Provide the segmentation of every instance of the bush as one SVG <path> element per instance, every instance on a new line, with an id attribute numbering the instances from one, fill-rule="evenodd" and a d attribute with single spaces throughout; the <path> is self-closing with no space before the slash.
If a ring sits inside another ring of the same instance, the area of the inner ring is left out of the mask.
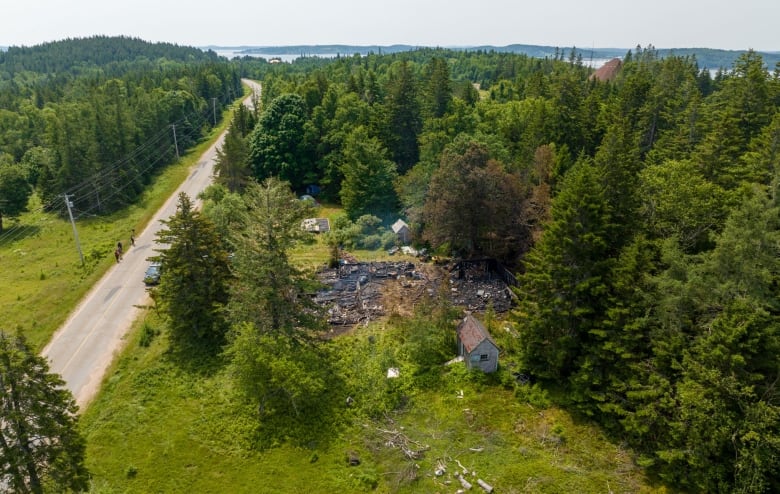
<path id="1" fill-rule="evenodd" d="M 537 383 L 532 385 L 528 384 L 518 384 L 515 388 L 515 395 L 519 401 L 528 403 L 534 406 L 542 408 L 547 408 L 551 406 L 551 401 L 546 390 Z"/>
<path id="2" fill-rule="evenodd" d="M 327 234 L 327 241 L 333 245 L 340 245 L 347 249 L 355 249 L 376 250 L 382 248 L 391 248 L 395 243 L 396 238 L 394 234 L 383 227 L 381 219 L 375 216 L 369 215 L 360 216 L 353 224 L 346 215 L 338 215 L 333 219 L 331 232 Z"/>
<path id="3" fill-rule="evenodd" d="M 379 235 L 373 234 L 375 235 L 369 235 L 362 237 L 359 242 L 359 247 L 366 250 L 376 250 L 382 247 L 382 237 Z"/>
<path id="4" fill-rule="evenodd" d="M 154 338 L 159 332 L 146 322 L 144 322 L 141 330 L 141 334 L 139 340 L 139 345 L 142 347 L 149 347 Z"/>

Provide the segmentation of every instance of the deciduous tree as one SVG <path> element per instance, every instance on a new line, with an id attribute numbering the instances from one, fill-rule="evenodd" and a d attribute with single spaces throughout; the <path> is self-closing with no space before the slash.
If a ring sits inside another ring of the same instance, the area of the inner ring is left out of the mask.
<path id="1" fill-rule="evenodd" d="M 312 163 L 312 152 L 305 138 L 305 126 L 308 119 L 308 109 L 305 101 L 300 95 L 287 93 L 280 96 L 272 101 L 261 114 L 257 125 L 249 138 L 250 148 L 249 158 L 256 178 L 261 181 L 273 176 L 290 183 L 295 190 L 300 189 L 306 184 L 307 174 L 313 172 Z"/>
<path id="2" fill-rule="evenodd" d="M 481 145 L 471 142 L 461 151 L 453 148 L 445 152 L 440 166 L 432 175 L 423 210 L 424 238 L 437 247 L 446 244 L 459 255 L 468 256 L 479 253 L 505 259 L 513 259 L 517 253 L 527 248 L 530 234 L 524 209 L 525 192 L 518 177 L 504 171 L 498 162 L 491 160 L 487 150 Z"/>

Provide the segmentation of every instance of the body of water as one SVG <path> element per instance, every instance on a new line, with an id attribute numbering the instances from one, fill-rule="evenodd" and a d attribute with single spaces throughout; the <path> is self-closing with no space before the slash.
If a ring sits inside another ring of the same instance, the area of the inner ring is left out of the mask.
<path id="1" fill-rule="evenodd" d="M 276 58 L 280 59 L 284 62 L 292 62 L 296 59 L 305 56 L 315 56 L 321 58 L 335 58 L 339 54 L 318 54 L 314 55 L 310 54 L 271 54 L 255 52 L 244 52 L 240 49 L 219 48 L 221 49 L 212 49 L 219 55 L 231 59 L 235 57 L 241 57 L 248 56 L 256 58 L 262 58 L 269 60 L 272 58 Z"/>

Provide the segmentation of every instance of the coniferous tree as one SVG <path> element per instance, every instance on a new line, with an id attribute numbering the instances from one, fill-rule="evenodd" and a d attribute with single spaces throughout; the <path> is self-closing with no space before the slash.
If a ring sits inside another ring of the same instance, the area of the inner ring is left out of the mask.
<path id="1" fill-rule="evenodd" d="M 306 274 L 298 269 L 289 259 L 289 251 L 310 234 L 301 228 L 301 222 L 310 215 L 309 207 L 293 195 L 287 183 L 271 177 L 260 184 L 251 184 L 243 195 L 246 211 L 243 224 L 234 234 L 233 242 L 237 248 L 233 262 L 235 280 L 232 286 L 230 303 L 228 307 L 231 321 L 236 324 L 247 322 L 260 333 L 277 334 L 303 341 L 310 330 L 317 327 L 318 320 L 308 295 L 309 283 Z"/>
<path id="2" fill-rule="evenodd" d="M 49 367 L 45 359 L 35 354 L 22 335 L 10 336 L 0 330 L 0 487 L 11 492 L 27 493 L 60 492 L 82 492 L 88 488 L 89 475 L 84 465 L 85 453 L 85 442 L 79 433 L 76 414 L 78 408 L 70 392 L 63 388 L 64 383 L 59 376 L 49 373 Z"/>
<path id="3" fill-rule="evenodd" d="M 589 332 L 597 327 L 602 316 L 608 290 L 606 279 L 613 263 L 608 254 L 610 248 L 608 235 L 611 225 L 611 213 L 597 167 L 587 160 L 581 160 L 566 174 L 560 191 L 553 201 L 550 222 L 537 243 L 525 258 L 526 271 L 520 279 L 521 302 L 517 314 L 523 330 L 520 334 L 521 356 L 525 370 L 540 377 L 552 379 L 567 378 L 574 372 L 584 344 L 590 339 Z"/>
<path id="4" fill-rule="evenodd" d="M 10 163 L 3 163 L 2 155 L 0 158 L 0 232 L 3 232 L 3 219 L 6 217 L 15 217 L 27 210 L 27 205 L 32 189 L 21 167 Z"/>
<path id="5" fill-rule="evenodd" d="M 358 127 L 347 137 L 343 151 L 344 161 L 341 166 L 341 170 L 344 177 L 341 187 L 340 197 L 346 212 L 353 220 L 367 214 L 389 219 L 397 210 L 397 199 L 393 185 L 397 175 L 395 163 L 388 159 L 386 150 L 378 139 L 369 137 L 365 127 Z"/>
<path id="6" fill-rule="evenodd" d="M 780 322 L 777 317 L 779 308 L 776 279 L 780 271 L 778 244 L 780 228 L 778 204 L 757 188 L 729 218 L 714 250 L 703 257 L 703 262 L 694 267 L 686 288 L 689 293 L 688 317 L 680 322 L 691 340 L 679 355 L 679 376 L 676 390 L 678 406 L 675 416 L 669 421 L 669 441 L 660 443 L 659 459 L 668 465 L 663 474 L 671 481 L 701 491 L 762 492 L 776 490 L 780 484 L 775 474 L 780 456 L 778 421 L 780 414 L 780 396 L 776 389 L 778 371 L 777 354 L 780 349 Z"/>
<path id="7" fill-rule="evenodd" d="M 249 165 L 249 147 L 246 136 L 253 129 L 252 116 L 248 109 L 242 104 L 236 110 L 222 146 L 217 151 L 217 157 L 215 165 L 216 182 L 224 185 L 232 192 L 240 192 L 247 184 L 252 174 Z"/>
<path id="8" fill-rule="evenodd" d="M 387 125 L 388 147 L 392 154 L 393 159 L 397 164 L 399 173 L 403 174 L 419 161 L 419 149 L 418 136 L 422 129 L 422 121 L 415 83 L 410 67 L 407 62 L 402 62 L 397 66 L 389 85 L 386 105 L 387 111 Z"/>
<path id="9" fill-rule="evenodd" d="M 180 349 L 200 345 L 208 346 L 221 343 L 225 333 L 224 307 L 227 302 L 230 273 L 224 244 L 220 239 L 212 222 L 195 209 L 189 197 L 181 192 L 176 213 L 168 219 L 162 221 L 164 228 L 157 233 L 157 242 L 169 248 L 159 250 L 155 259 L 161 262 L 161 278 L 157 297 L 164 312 L 168 316 L 172 343 Z"/>
<path id="10" fill-rule="evenodd" d="M 450 77 L 449 69 L 445 60 L 434 56 L 429 63 L 427 68 L 428 74 L 428 82 L 427 93 L 428 105 L 431 115 L 435 118 L 441 118 L 448 111 L 452 96 L 452 87 Z"/>
<path id="11" fill-rule="evenodd" d="M 260 184 L 250 184 L 244 196 L 247 209 L 247 221 L 245 227 L 236 233 L 235 243 L 238 247 L 234 260 L 235 283 L 232 288 L 229 309 L 230 318 L 233 323 L 226 354 L 230 360 L 230 370 L 243 394 L 255 404 L 271 436 L 284 431 L 284 438 L 296 437 L 304 424 L 312 420 L 319 427 L 318 419 L 328 412 L 326 392 L 333 383 L 333 376 L 328 371 L 325 356 L 318 348 L 310 344 L 314 334 L 322 329 L 323 320 L 309 295 L 313 285 L 306 273 L 298 269 L 289 259 L 289 251 L 308 234 L 301 227 L 301 221 L 310 214 L 308 206 L 292 194 L 287 183 L 271 178 Z M 301 434 L 311 440 L 310 431 Z"/>

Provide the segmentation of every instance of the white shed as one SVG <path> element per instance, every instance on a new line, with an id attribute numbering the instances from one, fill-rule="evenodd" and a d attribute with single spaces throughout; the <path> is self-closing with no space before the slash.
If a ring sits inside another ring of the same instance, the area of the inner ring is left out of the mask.
<path id="1" fill-rule="evenodd" d="M 401 219 L 399 219 L 391 226 L 392 230 L 396 235 L 401 243 L 404 244 L 408 243 L 410 239 L 410 231 L 409 227 L 407 223 Z"/>
<path id="2" fill-rule="evenodd" d="M 457 328 L 458 346 L 459 355 L 463 357 L 466 365 L 469 369 L 478 368 L 487 373 L 491 373 L 496 371 L 498 367 L 499 350 L 497 346 L 490 336 L 487 330 L 479 321 L 469 314 L 463 320 Z"/>

